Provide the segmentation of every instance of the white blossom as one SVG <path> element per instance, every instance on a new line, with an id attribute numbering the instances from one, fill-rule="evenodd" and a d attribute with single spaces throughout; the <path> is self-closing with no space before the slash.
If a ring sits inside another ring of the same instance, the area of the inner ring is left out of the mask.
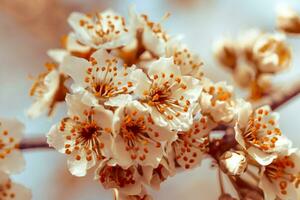
<path id="1" fill-rule="evenodd" d="M 172 38 L 167 41 L 166 48 L 165 57 L 173 57 L 174 61 L 174 64 L 178 65 L 180 68 L 182 75 L 190 75 L 194 77 L 200 78 L 203 74 L 201 67 L 202 67 L 203 63 L 199 57 L 199 56 L 193 53 L 188 49 L 186 45 L 182 44 L 179 38 Z"/>
<path id="2" fill-rule="evenodd" d="M 171 130 L 180 131 L 189 129 L 193 122 L 192 112 L 196 105 L 202 89 L 199 81 L 191 76 L 182 76 L 179 67 L 175 65 L 172 58 L 160 58 L 160 59 L 152 63 L 149 68 L 147 75 L 140 71 L 136 71 L 132 76 L 138 83 L 134 94 L 137 95 L 140 102 L 150 110 L 151 116 L 156 124 L 163 127 L 167 126 Z"/>
<path id="3" fill-rule="evenodd" d="M 264 165 L 268 165 L 277 157 L 279 153 L 284 153 L 285 149 L 291 148 L 291 143 L 286 137 L 282 135 L 281 131 L 278 125 L 278 120 L 279 116 L 278 113 L 272 112 L 269 106 L 263 106 L 252 112 L 246 111 L 240 113 L 240 117 L 241 123 L 237 123 L 235 127 L 236 139 L 239 144 L 246 150 L 248 154 L 254 158 L 259 164 Z"/>
<path id="4" fill-rule="evenodd" d="M 263 168 L 261 171 L 261 176 L 260 180 L 259 187 L 263 190 L 265 199 L 272 200 L 280 199 L 285 200 L 295 200 L 300 198 L 300 156 L 298 151 L 293 151 L 288 154 L 290 155 L 281 156 L 276 159 L 271 163 Z"/>
<path id="5" fill-rule="evenodd" d="M 73 92 L 79 92 L 83 93 L 83 101 L 92 105 L 103 104 L 114 106 L 120 105 L 127 102 L 127 101 L 131 100 L 131 94 L 136 87 L 135 82 L 134 84 L 130 76 L 131 72 L 135 70 L 135 67 L 125 67 L 122 65 L 120 60 L 105 51 L 100 49 L 91 55 L 90 62 L 85 59 L 72 56 L 67 56 L 61 66 L 62 70 L 67 74 L 70 75 L 74 82 L 72 86 Z"/>
<path id="6" fill-rule="evenodd" d="M 131 35 L 132 33 L 136 39 L 141 41 L 136 41 L 142 43 L 141 45 L 148 51 L 153 54 L 157 56 L 162 56 L 163 54 L 164 56 L 166 43 L 168 39 L 168 36 L 161 26 L 161 23 L 156 23 L 150 20 L 148 16 L 144 14 L 138 15 L 134 9 L 131 9 L 129 14 L 130 16 L 130 29 Z M 169 16 L 165 16 L 166 19 Z"/>
<path id="7" fill-rule="evenodd" d="M 235 120 L 240 109 L 245 103 L 242 99 L 235 99 L 233 92 L 233 86 L 228 85 L 224 82 L 220 82 L 214 83 L 207 79 L 203 79 L 203 91 L 201 95 L 200 102 L 201 112 L 206 115 L 210 116 L 216 123 L 221 123 L 230 124 Z"/>
<path id="8" fill-rule="evenodd" d="M 24 129 L 24 125 L 22 123 L 15 119 L 0 118 L 0 173 L 2 171 L 9 174 L 21 172 L 24 168 L 25 165 L 25 161 L 21 152 L 19 149 L 19 144 L 22 138 Z"/>
<path id="9" fill-rule="evenodd" d="M 68 117 L 62 119 L 60 123 L 53 126 L 48 134 L 47 139 L 48 144 L 56 149 L 61 153 L 68 155 L 68 166 L 71 173 L 77 176 L 85 176 L 87 170 L 96 165 L 97 161 L 102 160 L 104 156 L 111 156 L 111 144 L 112 136 L 111 131 L 113 114 L 110 110 L 106 110 L 102 105 L 93 106 L 85 105 L 82 101 L 82 97 L 79 93 L 73 95 L 67 95 L 66 100 L 68 108 Z"/>
<path id="10" fill-rule="evenodd" d="M 156 167 L 160 162 L 164 152 L 161 142 L 174 140 L 176 136 L 176 132 L 172 132 L 165 127 L 161 127 L 154 123 L 147 108 L 137 101 L 133 101 L 118 108 L 115 113 L 113 123 L 113 131 L 114 137 L 113 146 L 114 158 L 118 164 L 126 168 L 134 164 L 146 165 Z"/>
<path id="11" fill-rule="evenodd" d="M 32 96 L 36 99 L 27 111 L 27 115 L 30 117 L 35 118 L 41 115 L 47 111 L 48 115 L 51 115 L 57 103 L 61 101 L 64 101 L 65 95 L 68 90 L 64 85 L 65 76 L 60 71 L 55 64 L 50 64 L 46 64 L 47 72 L 41 73 L 36 79 L 31 89 L 30 94 Z"/>
<path id="12" fill-rule="evenodd" d="M 172 150 L 170 150 L 174 152 L 175 159 L 178 165 L 184 169 L 190 169 L 200 165 L 204 154 L 207 150 L 207 146 L 209 142 L 208 139 L 208 135 L 213 128 L 215 127 L 215 123 L 210 120 L 207 116 L 202 116 L 197 120 L 195 120 L 193 124 L 189 130 L 185 131 L 180 131 L 178 134 L 178 138 L 171 145 Z"/>
<path id="13" fill-rule="evenodd" d="M 264 34 L 257 39 L 253 48 L 253 53 L 254 57 L 258 64 L 258 69 L 263 72 L 271 73 L 275 73 L 283 70 L 289 67 L 291 60 L 291 53 L 290 48 L 286 45 L 285 40 L 285 36 L 281 34 L 277 33 L 275 34 Z"/>
<path id="14" fill-rule="evenodd" d="M 121 16 L 111 10 L 106 10 L 102 12 L 92 15 L 75 12 L 70 15 L 68 21 L 74 32 L 79 41 L 83 44 L 89 47 L 96 49 L 102 48 L 103 49 L 111 49 L 121 47 L 128 43 L 129 37 L 128 30 L 125 23 L 125 19 Z"/>

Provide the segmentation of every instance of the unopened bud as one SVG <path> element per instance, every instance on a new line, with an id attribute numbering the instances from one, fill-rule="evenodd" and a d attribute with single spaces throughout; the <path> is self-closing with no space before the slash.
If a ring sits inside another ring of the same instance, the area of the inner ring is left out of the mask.
<path id="1" fill-rule="evenodd" d="M 220 158 L 220 166 L 223 171 L 229 175 L 231 175 L 238 176 L 245 172 L 247 165 L 247 161 L 245 156 L 243 152 L 239 151 L 226 151 Z"/>

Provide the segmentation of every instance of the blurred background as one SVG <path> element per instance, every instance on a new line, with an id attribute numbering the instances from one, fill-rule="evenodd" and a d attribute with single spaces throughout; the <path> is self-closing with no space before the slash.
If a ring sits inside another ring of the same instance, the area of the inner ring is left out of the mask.
<path id="1" fill-rule="evenodd" d="M 110 8 L 126 16 L 128 15 L 128 7 L 132 4 L 136 5 L 138 11 L 146 13 L 154 20 L 159 21 L 166 12 L 170 12 L 171 16 L 164 24 L 166 30 L 171 34 L 181 34 L 185 36 L 184 40 L 189 46 L 193 50 L 201 56 L 205 64 L 205 73 L 214 80 L 224 80 L 234 84 L 229 74 L 219 67 L 212 55 L 212 47 L 214 40 L 223 35 L 235 36 L 241 31 L 253 28 L 259 28 L 266 31 L 275 31 L 275 9 L 278 3 L 287 3 L 299 10 L 300 4 L 298 0 L 247 0 L 142 0 L 58 0 L 0 0 L 0 116 L 7 117 L 16 117 L 26 124 L 26 137 L 44 135 L 52 124 L 58 121 L 63 115 L 65 111 L 64 106 L 58 106 L 55 116 L 51 119 L 44 117 L 34 120 L 28 119 L 24 114 L 25 109 L 31 104 L 32 100 L 29 96 L 29 89 L 32 83 L 29 76 L 35 76 L 43 70 L 43 64 L 51 59 L 46 56 L 46 51 L 51 48 L 56 48 L 60 46 L 60 37 L 70 30 L 66 20 L 71 11 L 95 12 Z M 28 151 L 24 152 L 27 165 L 25 171 L 13 177 L 14 180 L 23 184 L 32 189 L 34 200 L 103 200 L 112 199 L 111 192 L 103 189 L 93 178 L 93 174 L 83 178 L 72 177 L 67 170 L 65 156 L 51 150 Z M 171 178 L 162 186 L 160 191 L 152 192 L 155 199 L 191 200 L 198 199 L 217 199 L 219 190 L 216 171 L 210 168 L 210 161 L 206 159 L 200 167 L 189 172 L 179 174 L 175 177 Z M 280 123 L 283 132 L 294 141 L 295 146 L 300 147 L 300 119 L 298 113 L 300 109 L 300 97 L 280 109 L 281 118 Z M 280 77 L 282 82 L 287 83 L 300 77 L 300 46 L 300 38 L 289 38 L 288 42 L 293 51 L 294 58 L 292 68 Z"/>

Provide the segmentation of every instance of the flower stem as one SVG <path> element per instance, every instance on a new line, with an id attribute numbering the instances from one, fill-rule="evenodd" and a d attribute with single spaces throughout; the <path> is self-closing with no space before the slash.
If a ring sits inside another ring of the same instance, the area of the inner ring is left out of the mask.
<path id="1" fill-rule="evenodd" d="M 224 184 L 221 170 L 222 169 L 218 168 L 218 176 L 219 182 L 221 193 L 221 195 L 225 194 Z"/>
<path id="2" fill-rule="evenodd" d="M 232 185 L 239 197 L 239 199 L 242 199 L 243 197 L 243 195 L 241 194 L 239 186 L 237 184 L 232 176 L 227 175 L 227 176 L 230 181 Z"/>
<path id="3" fill-rule="evenodd" d="M 253 172 L 249 169 L 246 171 L 248 174 L 249 175 L 258 183 L 259 181 L 259 177 Z"/>

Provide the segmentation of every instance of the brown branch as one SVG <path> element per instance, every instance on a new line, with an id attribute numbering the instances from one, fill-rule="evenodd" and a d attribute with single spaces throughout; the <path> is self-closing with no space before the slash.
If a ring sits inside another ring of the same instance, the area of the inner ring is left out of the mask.
<path id="1" fill-rule="evenodd" d="M 278 92 L 271 94 L 254 104 L 256 108 L 262 105 L 270 105 L 273 111 L 284 105 L 288 102 L 296 97 L 300 94 L 300 81 L 297 80 L 292 84 L 288 86 L 284 86 L 280 88 Z"/>
<path id="2" fill-rule="evenodd" d="M 26 138 L 22 140 L 19 147 L 21 150 L 36 149 L 53 149 L 47 144 L 46 139 L 45 137 L 35 137 L 33 138 Z"/>

